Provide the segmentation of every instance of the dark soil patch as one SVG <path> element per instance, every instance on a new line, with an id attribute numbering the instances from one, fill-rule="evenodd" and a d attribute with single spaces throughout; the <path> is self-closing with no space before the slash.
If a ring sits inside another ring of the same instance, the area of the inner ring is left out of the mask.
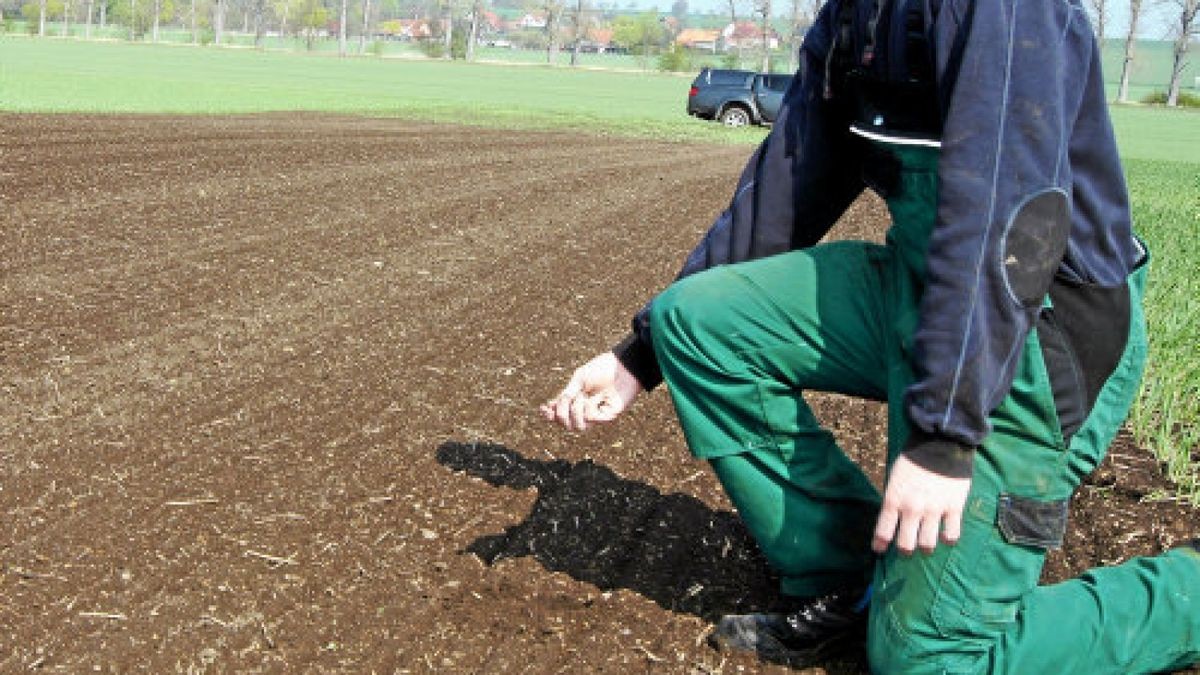
<path id="1" fill-rule="evenodd" d="M 631 312 L 666 281 L 725 200 L 749 149 L 628 141 L 559 133 L 487 132 L 373 119 L 299 115 L 209 118 L 0 115 L 0 620 L 0 670 L 187 670 L 713 672 L 779 668 L 712 652 L 702 641 L 714 616 L 772 606 L 774 583 L 706 467 L 688 458 L 665 394 L 649 395 L 622 424 L 577 437 L 557 432 L 535 412 L 577 363 L 616 342 Z M 1169 490 L 1153 458 L 1123 439 L 1076 501 L 1068 544 L 1047 566 L 1047 581 L 1170 546 L 1195 532 L 1195 510 L 1150 498 Z M 885 420 L 879 405 L 822 396 L 816 406 L 852 454 L 879 475 Z M 834 232 L 840 237 L 878 238 L 887 220 L 877 201 L 863 200 Z M 852 656 L 815 665 L 840 673 L 862 667 Z"/>

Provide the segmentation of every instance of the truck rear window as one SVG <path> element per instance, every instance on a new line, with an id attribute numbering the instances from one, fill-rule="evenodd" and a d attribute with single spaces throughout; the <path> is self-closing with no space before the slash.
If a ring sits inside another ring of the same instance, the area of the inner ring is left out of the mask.
<path id="1" fill-rule="evenodd" d="M 731 71 L 713 70 L 709 72 L 709 83 L 713 85 L 724 86 L 749 86 L 753 73 L 742 71 Z"/>

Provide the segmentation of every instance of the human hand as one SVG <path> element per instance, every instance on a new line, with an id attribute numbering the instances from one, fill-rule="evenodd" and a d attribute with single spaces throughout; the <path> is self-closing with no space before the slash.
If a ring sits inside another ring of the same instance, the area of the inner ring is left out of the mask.
<path id="1" fill-rule="evenodd" d="M 591 424 L 611 421 L 627 409 L 642 390 L 640 383 L 610 351 L 597 356 L 576 370 L 566 387 L 555 397 L 540 406 L 540 412 L 550 422 L 556 421 L 568 430 L 583 431 Z"/>
<path id="2" fill-rule="evenodd" d="M 932 553 L 938 542 L 940 528 L 942 541 L 952 545 L 959 540 L 962 514 L 971 486 L 971 478 L 957 478 L 945 476 L 924 468 L 910 460 L 902 453 L 893 464 L 887 483 L 881 512 L 877 521 L 872 546 L 875 553 L 883 553 L 894 539 L 898 550 L 905 555 L 911 555 L 918 546 L 926 553 Z"/>

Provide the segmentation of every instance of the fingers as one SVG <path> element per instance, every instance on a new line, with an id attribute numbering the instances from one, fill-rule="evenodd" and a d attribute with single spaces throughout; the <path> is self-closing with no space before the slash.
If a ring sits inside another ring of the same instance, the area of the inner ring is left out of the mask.
<path id="1" fill-rule="evenodd" d="M 572 429 L 571 414 L 571 409 L 574 402 L 582 393 L 583 388 L 581 375 L 577 371 L 564 389 L 553 399 L 543 406 L 543 414 L 549 413 L 546 418 L 557 422 L 568 429 Z"/>
<path id="2" fill-rule="evenodd" d="M 898 550 L 904 555 L 910 555 L 914 552 L 922 520 L 921 517 L 911 513 L 906 514 L 902 512 L 896 534 L 895 543 Z"/>
<path id="3" fill-rule="evenodd" d="M 927 514 L 920 521 L 915 543 L 924 554 L 931 554 L 937 546 L 939 530 L 942 519 L 940 515 L 933 515 Z"/>
<path id="4" fill-rule="evenodd" d="M 569 407 L 570 413 L 570 424 L 569 428 L 579 431 L 586 430 L 588 419 L 587 411 L 589 400 L 587 396 L 580 394 L 574 397 L 571 402 Z"/>
<path id="5" fill-rule="evenodd" d="M 896 508 L 885 501 L 884 506 L 877 521 L 872 544 L 872 548 L 875 553 L 881 554 L 886 551 L 894 537 L 899 519 L 899 513 Z"/>
<path id="6" fill-rule="evenodd" d="M 548 421 L 556 422 L 568 430 L 577 431 L 584 431 L 594 422 L 611 421 L 620 412 L 607 395 L 603 392 L 594 394 L 588 391 L 586 371 L 582 368 L 575 372 L 567 386 L 555 397 L 538 407 L 541 413 Z"/>
<path id="7" fill-rule="evenodd" d="M 911 555 L 918 549 L 927 554 L 933 553 L 938 543 L 940 532 L 942 540 L 949 544 L 957 543 L 960 534 L 961 520 L 961 512 L 944 514 L 924 512 L 902 512 L 895 507 L 889 508 L 885 505 L 877 521 L 871 548 L 877 553 L 884 553 L 893 540 L 898 551 L 904 555 Z"/>
<path id="8" fill-rule="evenodd" d="M 946 513 L 943 519 L 942 540 L 949 545 L 953 545 L 957 543 L 961 534 L 961 529 L 962 511 L 951 511 Z"/>

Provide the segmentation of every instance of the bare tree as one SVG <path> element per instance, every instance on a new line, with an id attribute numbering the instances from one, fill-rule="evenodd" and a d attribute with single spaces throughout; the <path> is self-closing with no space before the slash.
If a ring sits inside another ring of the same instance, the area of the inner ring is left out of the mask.
<path id="1" fill-rule="evenodd" d="M 761 65 L 761 72 L 765 73 L 770 72 L 770 19 L 772 8 L 771 0 L 755 0 L 756 5 L 755 10 L 761 14 L 761 22 L 760 26 L 762 54 Z"/>
<path id="2" fill-rule="evenodd" d="M 85 39 L 91 39 L 92 33 L 92 28 L 94 5 L 94 0 L 87 0 L 86 9 Z"/>
<path id="3" fill-rule="evenodd" d="M 1108 17 L 1108 7 L 1107 0 L 1087 0 L 1086 6 L 1090 11 L 1093 18 L 1093 26 L 1098 42 L 1100 49 L 1103 49 Z"/>
<path id="4" fill-rule="evenodd" d="M 282 7 L 276 4 L 276 11 L 279 12 L 280 18 L 280 33 L 281 37 L 286 37 L 288 34 L 288 24 L 291 4 L 290 0 L 283 0 Z"/>
<path id="5" fill-rule="evenodd" d="M 345 57 L 347 52 L 346 35 L 346 30 L 348 7 L 348 0 L 341 0 L 339 16 L 338 39 L 338 53 L 339 57 Z"/>
<path id="6" fill-rule="evenodd" d="M 546 13 L 546 24 L 545 29 L 548 37 L 547 56 L 547 62 L 552 65 L 556 63 L 560 47 L 560 24 L 564 7 L 560 0 L 547 0 L 544 6 Z"/>
<path id="7" fill-rule="evenodd" d="M 366 43 L 370 30 L 371 0 L 363 0 L 363 6 L 362 25 L 359 38 L 359 54 L 366 54 Z"/>
<path id="8" fill-rule="evenodd" d="M 1176 25 L 1178 32 L 1174 45 L 1173 54 L 1173 63 L 1170 83 L 1168 89 L 1167 106 L 1177 106 L 1183 70 L 1187 64 L 1185 60 L 1192 39 L 1200 30 L 1196 23 L 1197 15 L 1200 10 L 1200 0 L 1172 0 L 1179 10 L 1178 21 Z"/>
<path id="9" fill-rule="evenodd" d="M 253 14 L 254 34 L 254 44 L 256 48 L 262 48 L 265 34 L 266 24 L 266 0 L 251 0 Z"/>
<path id="10" fill-rule="evenodd" d="M 1120 102 L 1128 102 L 1129 81 L 1133 63 L 1136 40 L 1136 32 L 1142 9 L 1143 0 L 1130 0 L 1129 10 L 1130 14 L 1129 26 L 1126 35 L 1124 53 L 1117 99 Z"/>
<path id="11" fill-rule="evenodd" d="M 453 23 L 454 13 L 453 0 L 444 0 L 444 19 L 443 17 L 444 29 L 443 38 L 444 42 L 443 59 L 450 60 L 453 58 Z"/>
<path id="12" fill-rule="evenodd" d="M 99 24 L 102 29 L 107 26 L 107 2 L 100 2 L 100 15 Z"/>
<path id="13" fill-rule="evenodd" d="M 216 0 L 214 7 L 213 27 L 214 31 L 214 44 L 221 45 L 224 29 L 224 25 L 226 5 L 225 4 L 226 0 Z"/>
<path id="14" fill-rule="evenodd" d="M 742 58 L 742 46 L 737 34 L 738 30 L 737 9 L 737 0 L 728 0 L 728 4 L 729 8 L 731 25 L 730 29 L 731 31 L 730 37 L 734 42 L 736 49 L 739 66 Z"/>
<path id="15" fill-rule="evenodd" d="M 475 58 L 475 49 L 479 39 L 480 26 L 485 10 L 484 0 L 474 0 L 471 10 L 470 17 L 469 31 L 467 39 L 465 59 L 472 62 Z"/>
<path id="16" fill-rule="evenodd" d="M 800 32 L 804 20 L 802 8 L 802 0 L 791 0 L 791 15 L 789 25 L 790 30 L 788 36 L 787 41 L 789 56 L 788 66 L 789 72 L 794 72 L 798 69 L 799 63 L 799 52 Z"/>
<path id="17" fill-rule="evenodd" d="M 570 61 L 570 65 L 575 68 L 578 65 L 581 46 L 587 31 L 584 14 L 584 0 L 577 0 L 576 6 L 573 16 L 573 40 Z"/>

